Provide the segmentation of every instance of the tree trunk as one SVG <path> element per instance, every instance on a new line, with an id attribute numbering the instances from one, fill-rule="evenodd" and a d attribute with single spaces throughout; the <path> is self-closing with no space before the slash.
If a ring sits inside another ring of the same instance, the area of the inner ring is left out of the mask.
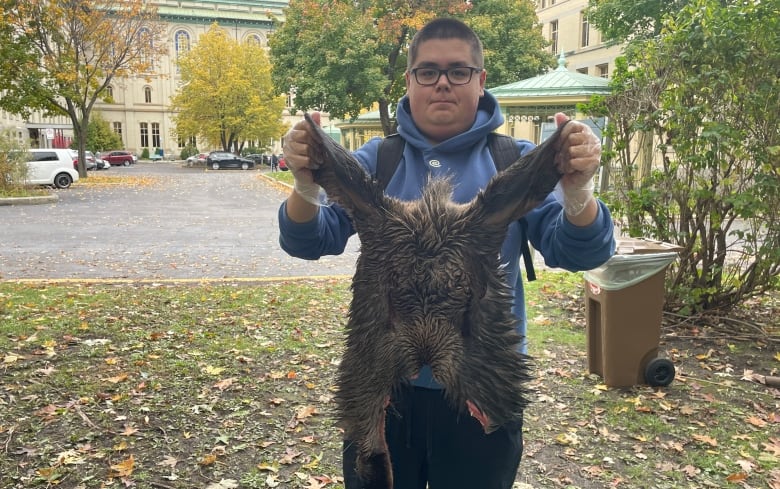
<path id="1" fill-rule="evenodd" d="M 87 127 L 88 124 L 89 114 L 85 109 L 81 109 L 82 115 L 80 121 L 75 106 L 68 100 L 68 112 L 72 123 L 77 146 L 77 168 L 80 179 L 86 179 L 87 177 L 86 163 L 85 159 Z"/>

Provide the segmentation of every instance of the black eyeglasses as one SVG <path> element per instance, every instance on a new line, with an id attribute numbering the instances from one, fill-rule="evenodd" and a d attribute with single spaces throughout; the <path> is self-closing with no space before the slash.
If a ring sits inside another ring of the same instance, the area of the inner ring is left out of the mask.
<path id="1" fill-rule="evenodd" d="M 473 74 L 483 71 L 483 69 L 474 67 L 465 66 L 463 67 L 457 67 L 446 69 L 441 69 L 430 67 L 417 68 L 410 70 L 418 84 L 424 86 L 431 86 L 436 84 L 443 73 L 451 85 L 463 85 L 467 84 L 471 81 Z"/>

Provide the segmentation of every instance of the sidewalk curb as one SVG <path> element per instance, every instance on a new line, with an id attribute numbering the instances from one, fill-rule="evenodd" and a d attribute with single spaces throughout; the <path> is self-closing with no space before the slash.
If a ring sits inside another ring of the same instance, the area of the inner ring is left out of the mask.
<path id="1" fill-rule="evenodd" d="M 21 205 L 30 205 L 47 204 L 57 202 L 59 199 L 58 195 L 52 193 L 48 195 L 44 196 L 18 197 L 4 197 L 0 198 L 0 206 Z"/>
<path id="2" fill-rule="evenodd" d="M 284 276 L 262 277 L 235 277 L 205 278 L 171 278 L 151 279 L 111 278 L 48 278 L 0 279 L 0 284 L 5 283 L 39 285 L 43 284 L 64 285 L 72 284 L 76 285 L 80 284 L 87 285 L 91 284 L 138 285 L 160 286 L 167 285 L 195 285 L 240 283 L 247 284 L 261 284 L 279 282 L 318 281 L 340 280 L 351 279 L 353 275 L 313 275 L 309 276 Z"/>

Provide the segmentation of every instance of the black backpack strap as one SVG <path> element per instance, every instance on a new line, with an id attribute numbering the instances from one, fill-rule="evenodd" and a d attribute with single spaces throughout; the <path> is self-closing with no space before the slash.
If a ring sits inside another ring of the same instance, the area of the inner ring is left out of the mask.
<path id="1" fill-rule="evenodd" d="M 526 271 L 526 279 L 530 282 L 536 280 L 536 276 L 533 264 L 533 258 L 528 238 L 527 237 L 527 229 L 528 225 L 527 220 L 523 217 L 518 220 L 523 236 L 520 245 L 520 249 Z"/>
<path id="2" fill-rule="evenodd" d="M 489 133 L 487 143 L 491 156 L 498 171 L 503 171 L 520 158 L 521 154 L 516 141 L 513 137 L 496 133 Z"/>
<path id="3" fill-rule="evenodd" d="M 488 137 L 488 147 L 496 167 L 498 171 L 503 171 L 520 158 L 521 155 L 515 139 L 509 136 L 496 133 L 491 133 Z M 536 280 L 535 271 L 533 265 L 533 259 L 529 243 L 527 237 L 527 222 L 524 217 L 518 220 L 522 234 L 522 239 L 520 245 L 520 249 L 526 271 L 526 277 L 529 282 Z"/>
<path id="4" fill-rule="evenodd" d="M 382 189 L 386 188 L 395 172 L 400 162 L 406 142 L 396 133 L 388 136 L 383 139 L 378 146 L 377 155 L 376 180 L 380 185 Z"/>

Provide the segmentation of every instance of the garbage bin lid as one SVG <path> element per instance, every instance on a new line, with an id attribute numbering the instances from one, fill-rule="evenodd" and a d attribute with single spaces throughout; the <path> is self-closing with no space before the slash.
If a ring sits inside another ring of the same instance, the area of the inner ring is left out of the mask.
<path id="1" fill-rule="evenodd" d="M 620 255 L 644 254 L 668 252 L 678 252 L 684 249 L 680 246 L 647 238 L 618 237 L 616 240 L 616 249 L 615 254 Z"/>

